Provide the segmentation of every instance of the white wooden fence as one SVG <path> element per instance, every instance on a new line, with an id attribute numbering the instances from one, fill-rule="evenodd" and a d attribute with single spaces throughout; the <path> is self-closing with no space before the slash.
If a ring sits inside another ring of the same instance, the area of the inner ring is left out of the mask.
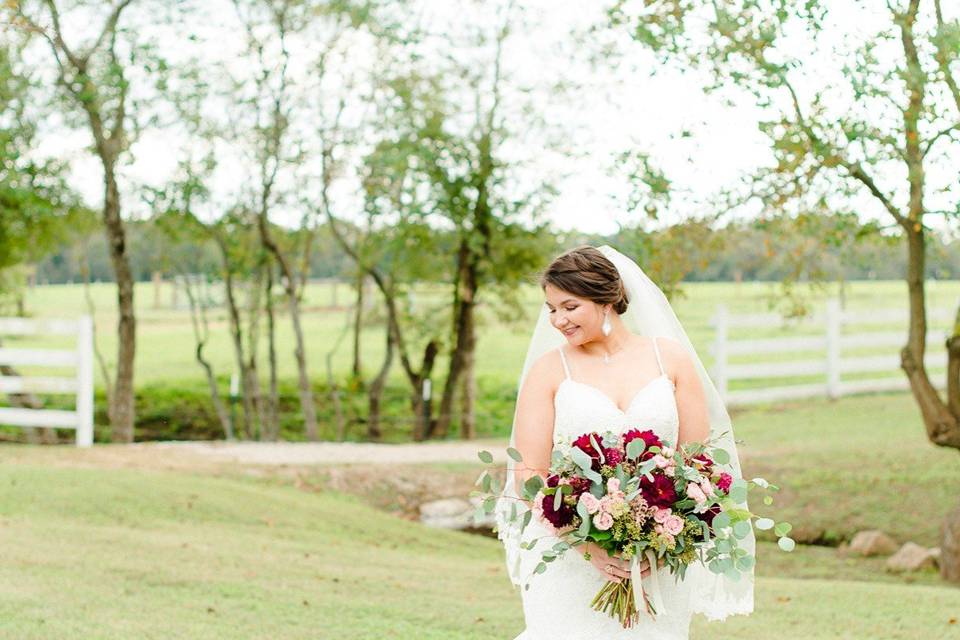
<path id="1" fill-rule="evenodd" d="M 853 312 L 842 310 L 838 299 L 829 299 L 824 312 L 814 315 L 800 326 L 820 325 L 821 334 L 790 337 L 730 339 L 731 329 L 779 327 L 784 323 L 779 314 L 749 314 L 731 315 L 725 305 L 720 305 L 711 321 L 715 331 L 715 341 L 712 348 L 715 363 L 710 375 L 727 405 L 742 405 L 760 402 L 821 396 L 833 398 L 860 392 L 900 390 L 910 387 L 900 367 L 900 350 L 907 342 L 908 311 L 902 309 Z M 776 378 L 821 375 L 823 381 L 747 389 L 728 390 L 730 380 Z M 947 357 L 943 345 L 947 336 L 944 330 L 929 329 L 927 335 L 927 350 L 924 361 L 928 369 L 945 369 Z M 800 352 L 803 359 L 731 364 L 731 356 L 756 356 Z M 952 324 L 953 312 L 946 309 L 927 309 L 928 327 L 938 321 Z M 868 379 L 842 380 L 842 374 L 900 371 L 899 376 Z M 844 349 L 868 349 L 881 348 L 885 355 L 843 356 Z M 865 326 L 897 323 L 903 326 L 901 331 L 879 330 L 859 330 Z M 859 332 L 846 334 L 843 330 L 846 325 L 856 326 Z M 933 377 L 934 384 L 943 387 L 943 382 Z"/>
<path id="2" fill-rule="evenodd" d="M 19 335 L 37 336 L 56 335 L 76 336 L 74 349 L 0 348 L 0 365 L 27 367 L 70 368 L 75 372 L 72 377 L 8 376 L 0 375 L 0 394 L 29 393 L 75 395 L 75 411 L 0 407 L 0 424 L 27 427 L 51 427 L 76 429 L 76 446 L 87 447 L 93 443 L 93 321 L 88 315 L 75 320 L 0 318 L 0 336 Z"/>

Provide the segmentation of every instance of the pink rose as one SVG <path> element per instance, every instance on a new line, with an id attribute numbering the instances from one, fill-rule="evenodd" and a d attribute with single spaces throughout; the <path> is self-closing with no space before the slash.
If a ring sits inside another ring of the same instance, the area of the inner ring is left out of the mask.
<path id="1" fill-rule="evenodd" d="M 667 533 L 674 535 L 680 534 L 684 527 L 684 520 L 680 517 L 676 515 L 670 515 L 663 524 L 663 526 Z"/>
<path id="2" fill-rule="evenodd" d="M 656 467 L 663 469 L 669 466 L 670 462 L 667 458 L 660 454 L 656 454 L 652 459 L 655 463 Z"/>
<path id="3" fill-rule="evenodd" d="M 672 457 L 674 453 L 674 449 L 670 447 L 663 447 L 661 453 L 664 457 L 668 458 Z"/>
<path id="4" fill-rule="evenodd" d="M 589 514 L 595 514 L 599 510 L 601 505 L 600 500 L 590 493 L 582 493 L 580 499 L 580 501 L 585 504 L 586 509 Z"/>
<path id="5" fill-rule="evenodd" d="M 706 496 L 698 484 L 691 482 L 687 484 L 686 495 L 697 503 L 702 503 L 706 501 Z"/>
<path id="6" fill-rule="evenodd" d="M 609 529 L 613 526 L 614 519 L 611 514 L 601 510 L 594 518 L 593 521 L 594 526 L 599 530 L 604 531 Z"/>
<path id="7" fill-rule="evenodd" d="M 654 509 L 654 521 L 661 524 L 665 522 L 672 512 L 670 508 L 658 508 L 660 507 Z"/>
<path id="8" fill-rule="evenodd" d="M 620 483 L 619 479 L 615 478 L 610 478 L 607 483 L 607 490 L 608 494 L 614 495 L 620 491 Z"/>

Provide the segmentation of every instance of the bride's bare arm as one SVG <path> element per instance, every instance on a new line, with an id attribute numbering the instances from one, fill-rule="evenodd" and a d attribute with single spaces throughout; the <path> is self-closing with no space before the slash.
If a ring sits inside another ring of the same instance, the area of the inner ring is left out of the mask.
<path id="1" fill-rule="evenodd" d="M 537 360 L 532 364 L 518 395 L 515 422 L 515 448 L 520 452 L 523 462 L 517 465 L 515 471 L 515 480 L 518 494 L 522 494 L 523 483 L 533 475 L 538 474 L 546 478 L 549 468 L 553 444 L 554 410 L 553 398 L 560 379 L 557 371 L 561 366 L 557 352 L 549 352 Z"/>
<path id="2" fill-rule="evenodd" d="M 679 419 L 678 445 L 694 441 L 704 442 L 709 438 L 710 432 L 709 416 L 704 389 L 691 357 L 685 348 L 675 340 L 667 338 L 658 338 L 658 344 L 666 362 L 666 367 L 673 378 L 676 389 L 675 393 Z"/>

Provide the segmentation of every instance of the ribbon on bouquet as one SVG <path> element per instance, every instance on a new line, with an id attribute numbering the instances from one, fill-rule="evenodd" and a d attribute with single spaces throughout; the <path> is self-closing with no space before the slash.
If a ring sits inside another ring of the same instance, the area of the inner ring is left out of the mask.
<path id="1" fill-rule="evenodd" d="M 644 583 L 640 566 L 641 557 L 634 556 L 631 563 L 631 578 L 633 585 L 635 604 L 637 611 L 649 611 L 644 598 L 645 587 L 649 586 L 649 596 L 656 613 L 650 615 L 654 618 L 658 615 L 666 614 L 666 608 L 662 598 L 658 576 L 658 563 L 656 555 L 652 549 L 646 549 L 644 555 L 649 564 L 650 574 Z"/>

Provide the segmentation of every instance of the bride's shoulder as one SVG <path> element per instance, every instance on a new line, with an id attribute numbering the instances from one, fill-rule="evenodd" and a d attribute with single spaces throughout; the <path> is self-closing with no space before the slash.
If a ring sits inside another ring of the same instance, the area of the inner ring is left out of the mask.
<path id="1" fill-rule="evenodd" d="M 565 376 L 559 348 L 554 348 L 537 357 L 530 366 L 526 376 L 527 384 L 535 385 L 547 391 L 555 391 Z"/>
<path id="2" fill-rule="evenodd" d="M 665 336 L 657 336 L 655 340 L 665 368 L 676 375 L 682 372 L 693 369 L 693 361 L 687 348 L 679 341 L 671 337 Z"/>

